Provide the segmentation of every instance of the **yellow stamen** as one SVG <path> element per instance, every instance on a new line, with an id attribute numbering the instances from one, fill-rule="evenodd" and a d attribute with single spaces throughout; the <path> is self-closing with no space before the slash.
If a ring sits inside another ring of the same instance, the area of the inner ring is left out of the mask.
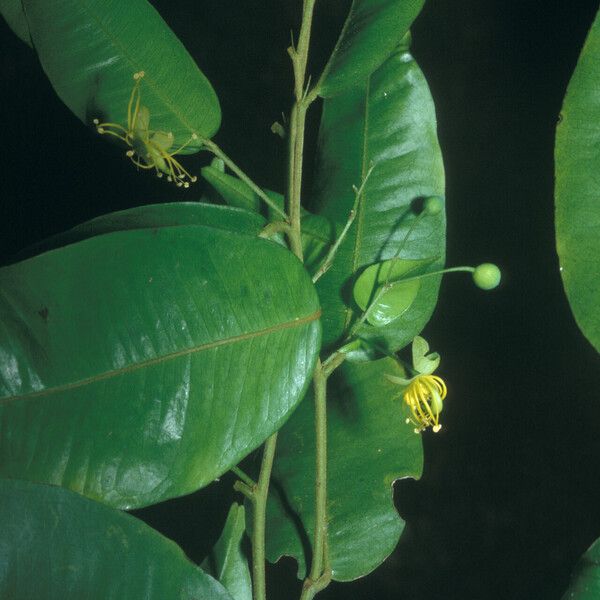
<path id="1" fill-rule="evenodd" d="M 133 78 L 135 82 L 129 99 L 127 113 L 127 129 L 132 133 L 136 128 L 138 115 L 140 110 L 141 102 L 141 98 L 139 89 L 141 81 L 145 74 L 144 70 L 133 74 Z"/>
<path id="2" fill-rule="evenodd" d="M 149 129 L 149 110 L 141 104 L 140 84 L 145 74 L 143 70 L 133 74 L 134 84 L 130 96 L 127 108 L 127 126 L 125 127 L 117 123 L 100 123 L 99 119 L 93 119 L 98 134 L 107 134 L 117 138 L 129 146 L 126 155 L 136 167 L 143 169 L 154 169 L 158 177 L 162 177 L 164 172 L 168 181 L 173 182 L 179 187 L 189 188 L 189 184 L 197 181 L 197 177 L 192 175 L 173 157 L 198 138 L 197 134 L 192 132 L 188 140 L 173 151 L 168 151 L 174 141 L 173 133 Z"/>
<path id="3" fill-rule="evenodd" d="M 431 426 L 434 432 L 438 432 L 441 428 L 439 421 L 439 415 L 443 407 L 442 403 L 447 394 L 447 387 L 443 380 L 437 376 L 420 374 L 413 378 L 411 382 L 405 390 L 403 395 L 405 403 L 409 406 L 413 418 L 408 420 L 416 426 L 415 432 L 418 433 Z"/>

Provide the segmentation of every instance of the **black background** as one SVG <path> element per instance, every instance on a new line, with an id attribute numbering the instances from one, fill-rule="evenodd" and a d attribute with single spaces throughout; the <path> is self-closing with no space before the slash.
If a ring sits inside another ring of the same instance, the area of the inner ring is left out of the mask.
<path id="1" fill-rule="evenodd" d="M 445 278 L 437 310 L 424 334 L 443 357 L 441 372 L 450 386 L 442 434 L 424 436 L 426 467 L 421 481 L 400 481 L 396 486 L 397 507 L 409 524 L 397 551 L 376 573 L 354 584 L 334 584 L 319 597 L 325 599 L 553 599 L 562 596 L 575 560 L 600 533 L 599 358 L 576 327 L 562 289 L 554 243 L 553 216 L 553 137 L 562 99 L 584 39 L 598 7 L 598 0 L 430 0 L 413 28 L 413 51 L 428 78 L 437 107 L 440 137 L 447 171 L 448 265 L 475 264 L 489 260 L 502 266 L 504 278 L 500 289 L 485 294 L 460 275 Z M 55 96 L 32 51 L 15 38 L 2 21 L 0 25 L 0 116 L 2 143 L 0 154 L 0 259 L 5 260 L 22 247 L 99 214 L 147 203 L 199 198 L 201 187 L 183 192 L 135 171 L 122 155 L 74 117 Z M 223 125 L 216 141 L 262 184 L 275 189 L 283 188 L 285 148 L 268 128 L 290 105 L 291 74 L 286 53 L 290 29 L 297 28 L 299 0 L 239 1 L 160 0 L 153 3 L 189 49 L 216 88 L 223 107 Z M 193 495 L 136 513 L 179 543 L 193 559 L 200 560 L 215 539 L 225 515 L 232 479 L 226 475 L 220 483 Z M 316 15 L 312 72 L 317 73 L 332 45 L 348 4 L 346 0 L 321 0 Z M 272 600 L 297 597 L 291 560 L 269 571 Z M 312 110 L 308 145 L 311 153 L 319 114 Z M 196 168 L 208 160 L 198 155 L 187 162 Z"/>

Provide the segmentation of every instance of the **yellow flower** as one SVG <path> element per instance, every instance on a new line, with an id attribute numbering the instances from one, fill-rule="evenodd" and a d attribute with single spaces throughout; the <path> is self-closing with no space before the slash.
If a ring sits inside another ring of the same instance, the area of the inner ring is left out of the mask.
<path id="1" fill-rule="evenodd" d="M 447 389 L 443 380 L 439 376 L 419 374 L 412 379 L 405 390 L 403 396 L 405 402 L 409 407 L 413 417 L 407 419 L 407 423 L 412 423 L 418 427 L 414 430 L 417 433 L 431 426 L 434 432 L 438 432 L 442 427 L 439 421 L 439 415 L 443 408 L 443 402 L 447 393 Z"/>
<path id="2" fill-rule="evenodd" d="M 196 134 L 192 133 L 188 141 L 173 151 L 169 151 L 174 142 L 174 137 L 172 132 L 150 129 L 150 114 L 148 108 L 142 105 L 139 88 L 141 81 L 144 76 L 144 70 L 132 75 L 135 82 L 129 99 L 127 114 L 127 126 L 125 127 L 117 123 L 101 122 L 97 119 L 93 120 L 98 133 L 110 135 L 119 139 L 129 146 L 126 155 L 140 169 L 154 169 L 158 177 L 167 176 L 167 180 L 174 183 L 179 187 L 189 187 L 190 182 L 197 182 L 197 177 L 191 175 L 174 157 L 193 141 L 199 139 Z"/>
<path id="3" fill-rule="evenodd" d="M 414 338 L 412 348 L 414 377 L 408 379 L 390 375 L 385 375 L 388 380 L 405 388 L 403 394 L 403 398 L 411 412 L 411 417 L 406 419 L 407 424 L 411 423 L 415 426 L 414 433 L 419 433 L 431 426 L 434 432 L 438 432 L 442 426 L 439 421 L 439 416 L 443 409 L 443 401 L 447 394 L 447 388 L 445 382 L 438 376 L 432 374 L 439 365 L 440 358 L 437 353 L 427 354 L 429 347 L 428 343 L 422 338 L 418 336 Z"/>

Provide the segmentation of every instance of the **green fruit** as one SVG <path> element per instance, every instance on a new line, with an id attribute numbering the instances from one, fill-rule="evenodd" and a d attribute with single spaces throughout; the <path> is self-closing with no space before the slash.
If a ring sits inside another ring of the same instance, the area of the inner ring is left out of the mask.
<path id="1" fill-rule="evenodd" d="M 501 278 L 501 273 L 498 267 L 491 263 L 483 263 L 475 268 L 473 275 L 474 283 L 480 288 L 484 290 L 490 290 L 495 288 L 499 285 Z"/>

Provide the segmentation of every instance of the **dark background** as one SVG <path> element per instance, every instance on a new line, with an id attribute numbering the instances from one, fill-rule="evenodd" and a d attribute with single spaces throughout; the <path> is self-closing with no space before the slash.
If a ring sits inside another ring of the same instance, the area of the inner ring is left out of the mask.
<path id="1" fill-rule="evenodd" d="M 577 329 L 562 289 L 554 243 L 553 218 L 553 134 L 564 92 L 599 0 L 430 0 L 413 28 L 413 50 L 429 81 L 438 111 L 439 133 L 447 171 L 448 265 L 495 261 L 503 268 L 503 284 L 493 293 L 480 292 L 462 275 L 445 278 L 438 307 L 425 335 L 444 358 L 441 371 L 451 390 L 440 435 L 424 435 L 426 469 L 421 481 L 400 481 L 396 487 L 397 507 L 409 524 L 397 551 L 376 573 L 354 584 L 333 584 L 320 599 L 559 599 L 576 559 L 600 533 L 600 458 L 599 357 Z M 0 166 L 0 261 L 31 243 L 99 214 L 147 203 L 199 198 L 201 187 L 182 192 L 149 176 L 138 175 L 121 153 L 83 125 L 56 98 L 35 56 L 0 22 L 0 116 L 2 143 Z M 205 71 L 221 98 L 224 124 L 216 139 L 260 183 L 275 189 L 283 188 L 285 148 L 268 128 L 290 105 L 291 74 L 286 53 L 290 28 L 297 28 L 299 0 L 239 1 L 162 0 L 153 2 Z M 233 481 L 228 475 L 220 483 L 191 496 L 136 513 L 181 544 L 190 556 L 199 561 L 218 535 Z M 321 0 L 316 18 L 312 72 L 316 74 L 332 45 L 348 4 L 346 0 Z M 297 597 L 291 560 L 269 571 L 272 600 Z M 318 107 L 311 114 L 309 153 L 318 121 Z M 196 169 L 208 159 L 198 155 L 189 161 Z"/>

